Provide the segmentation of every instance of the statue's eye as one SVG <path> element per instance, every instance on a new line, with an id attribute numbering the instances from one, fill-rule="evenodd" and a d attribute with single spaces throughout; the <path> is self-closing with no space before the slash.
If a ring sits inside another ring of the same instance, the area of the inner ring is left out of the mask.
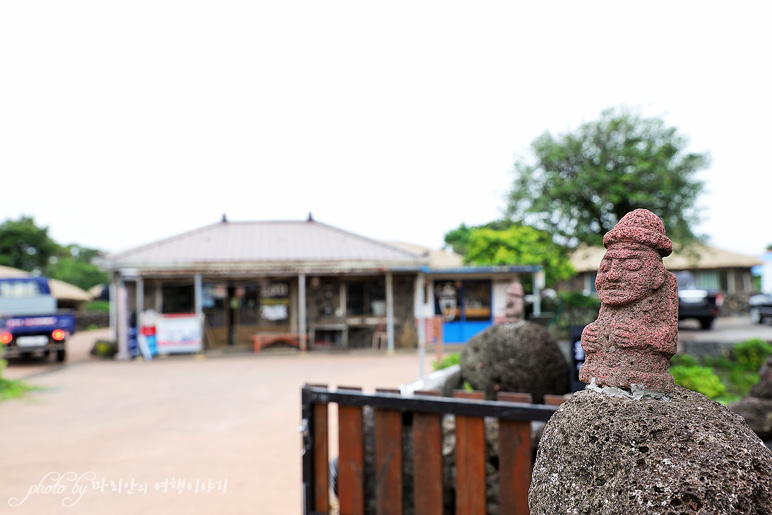
<path id="1" fill-rule="evenodd" d="M 611 261 L 608 259 L 603 259 L 600 264 L 599 269 L 600 271 L 605 272 L 609 271 L 611 267 Z"/>
<path id="2" fill-rule="evenodd" d="M 629 271 L 636 271 L 641 269 L 644 263 L 639 259 L 625 259 L 624 262 L 624 268 Z"/>

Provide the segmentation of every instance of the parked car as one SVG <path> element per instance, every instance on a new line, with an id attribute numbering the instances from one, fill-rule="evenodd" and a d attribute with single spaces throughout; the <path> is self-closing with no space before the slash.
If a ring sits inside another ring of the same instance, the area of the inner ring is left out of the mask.
<path id="1" fill-rule="evenodd" d="M 678 285 L 679 309 L 679 320 L 690 319 L 697 319 L 701 327 L 704 331 L 710 329 L 719 313 L 720 308 L 723 304 L 723 294 L 716 290 L 697 286 L 692 274 L 687 271 L 676 274 Z"/>
<path id="2" fill-rule="evenodd" d="M 751 322 L 760 324 L 764 322 L 765 318 L 772 318 L 772 295 L 768 294 L 758 294 L 750 297 L 749 302 L 750 306 L 749 311 Z"/>

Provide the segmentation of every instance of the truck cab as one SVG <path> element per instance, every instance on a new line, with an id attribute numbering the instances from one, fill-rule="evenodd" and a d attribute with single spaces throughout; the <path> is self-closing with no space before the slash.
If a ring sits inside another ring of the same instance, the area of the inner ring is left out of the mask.
<path id="1" fill-rule="evenodd" d="M 62 362 L 66 360 L 66 340 L 75 330 L 74 315 L 68 311 L 58 311 L 56 299 L 51 293 L 48 281 L 45 277 L 14 277 L 12 278 L 0 278 L 0 341 L 3 357 L 18 357 L 39 354 L 47 355 L 54 353 L 57 361 Z"/>

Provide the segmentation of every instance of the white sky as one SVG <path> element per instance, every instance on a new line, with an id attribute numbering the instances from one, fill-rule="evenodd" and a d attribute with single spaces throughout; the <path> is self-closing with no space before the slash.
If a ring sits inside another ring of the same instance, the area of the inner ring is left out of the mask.
<path id="1" fill-rule="evenodd" d="M 767 2 L 619 2 L 287 1 L 98 1 L 0 2 L 0 221 L 29 214 L 59 242 L 119 251 L 216 222 L 226 213 L 230 220 L 301 220 L 311 211 L 317 220 L 377 239 L 400 240 L 440 248 L 444 233 L 463 223 L 480 224 L 500 217 L 512 179 L 512 162 L 544 130 L 557 134 L 597 118 L 602 109 L 621 104 L 641 107 L 645 115 L 661 115 L 690 140 L 690 150 L 712 153 L 713 165 L 701 174 L 709 190 L 700 199 L 706 221 L 699 229 L 717 246 L 754 256 L 772 242 L 770 218 L 772 87 L 772 5 Z"/>

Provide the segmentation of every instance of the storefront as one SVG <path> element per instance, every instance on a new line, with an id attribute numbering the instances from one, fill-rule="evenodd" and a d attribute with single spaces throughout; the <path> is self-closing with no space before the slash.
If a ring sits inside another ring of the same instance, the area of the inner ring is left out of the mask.
<path id="1" fill-rule="evenodd" d="M 143 324 L 157 326 L 157 320 L 175 319 L 171 326 L 199 323 L 199 349 L 209 349 L 251 345 L 256 335 L 288 335 L 303 349 L 326 348 L 413 348 L 427 341 L 426 324 L 442 316 L 442 335 L 445 342 L 461 342 L 503 318 L 505 287 L 513 281 L 538 272 L 539 267 L 434 267 L 430 257 L 309 220 L 304 222 L 223 222 L 112 256 L 104 266 L 113 273 L 111 324 L 125 359 L 129 354 L 128 334 L 143 334 Z M 185 330 L 186 343 L 190 341 L 191 330 Z"/>
<path id="2" fill-rule="evenodd" d="M 538 282 L 542 276 L 541 267 L 521 266 L 508 266 L 504 267 L 466 267 L 449 270 L 436 269 L 426 270 L 426 277 L 431 281 L 434 304 L 432 313 L 442 317 L 442 339 L 444 343 L 463 343 L 492 325 L 503 321 L 506 304 L 506 289 L 514 282 L 519 282 L 526 278 L 534 281 L 533 289 L 536 294 L 537 301 L 535 305 L 538 311 L 538 292 L 544 286 Z"/>

